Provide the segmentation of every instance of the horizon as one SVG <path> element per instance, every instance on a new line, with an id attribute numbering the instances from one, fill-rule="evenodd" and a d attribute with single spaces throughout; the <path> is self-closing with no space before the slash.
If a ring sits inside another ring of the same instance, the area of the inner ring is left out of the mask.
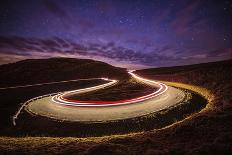
<path id="1" fill-rule="evenodd" d="M 132 68 L 121 66 L 114 65 L 106 62 L 103 63 L 106 63 L 115 67 L 123 68 L 128 70 L 128 71 L 132 70 L 134 71 L 150 69 L 157 68 L 161 68 L 178 67 L 196 65 L 198 65 L 210 63 L 214 63 L 226 61 L 231 61 L 232 59 L 230 58 L 227 59 L 215 61 L 213 61 L 198 63 L 188 64 L 182 65 L 166 66 L 158 66 L 160 67 L 154 66 L 143 66 L 145 67 L 138 66 L 137 68 L 133 66 Z M 81 58 L 65 57 L 51 57 L 49 58 L 32 58 L 20 60 L 7 63 L 1 64 L 0 63 L 0 67 L 2 65 L 6 65 L 19 62 L 29 60 L 38 60 L 55 59 L 63 58 L 66 59 L 73 59 L 80 60 L 78 59 L 85 60 L 91 60 L 96 61 L 103 62 L 103 61 L 91 59 L 85 58 Z"/>

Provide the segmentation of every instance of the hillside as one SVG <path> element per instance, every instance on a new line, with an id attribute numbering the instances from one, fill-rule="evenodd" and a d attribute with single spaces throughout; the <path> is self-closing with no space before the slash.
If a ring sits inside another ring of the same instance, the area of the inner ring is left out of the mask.
<path id="1" fill-rule="evenodd" d="M 148 78 L 160 80 L 184 83 L 202 87 L 207 89 L 211 94 L 208 99 L 209 101 L 207 108 L 184 121 L 176 124 L 168 128 L 158 131 L 157 133 L 151 134 L 152 144 L 163 154 L 168 153 L 185 154 L 232 154 L 232 126 L 231 122 L 232 116 L 232 98 L 231 93 L 232 85 L 231 81 L 232 77 L 232 60 L 227 60 L 225 61 L 215 62 L 185 66 L 161 68 L 156 68 L 137 71 L 137 73 Z M 165 145 L 159 144 L 160 140 Z M 203 93 L 203 89 L 200 93 Z"/>
<path id="2" fill-rule="evenodd" d="M 128 76 L 126 70 L 126 69 L 115 67 L 103 62 L 86 59 L 62 58 L 51 58 L 49 59 L 33 59 L 25 60 L 14 63 L 2 65 L 0 67 L 0 87 L 4 87 L 20 85 L 31 84 L 56 81 L 69 80 L 83 78 L 90 78 L 105 77 L 119 79 Z"/>
<path id="3" fill-rule="evenodd" d="M 0 65 L 0 87 L 5 87 L 40 83 L 49 82 L 86 78 L 108 77 L 110 78 L 119 79 L 124 77 L 128 77 L 126 69 L 120 68 L 115 67 L 110 65 L 103 62 L 86 59 L 59 58 L 58 58 L 53 58 L 49 59 L 37 59 L 25 60 L 10 64 Z M 12 125 L 12 117 L 20 106 L 19 104 L 34 97 L 46 94 L 70 90 L 92 86 L 104 83 L 105 82 L 99 79 L 92 80 L 72 81 L 62 83 L 58 83 L 46 85 L 41 85 L 30 87 L 21 88 L 13 89 L 0 89 L 0 97 L 1 101 L 0 108 L 0 128 L 1 134 L 11 131 Z M 13 133 L 16 130 L 12 129 Z"/>
<path id="4" fill-rule="evenodd" d="M 10 137 L 4 137 L 0 138 L 0 148 L 2 152 L 13 153 L 20 151 L 20 153 L 45 154 L 53 153 L 60 154 L 142 154 L 231 154 L 232 150 L 232 100 L 231 93 L 232 85 L 231 81 L 232 77 L 232 60 L 202 64 L 186 66 L 157 69 L 149 69 L 136 71 L 136 73 L 151 79 L 156 79 L 170 81 L 178 86 L 175 82 L 185 83 L 204 88 L 199 90 L 199 93 L 209 92 L 209 102 L 206 108 L 200 112 L 196 113 L 184 120 L 162 129 L 157 129 L 137 134 L 125 135 L 121 136 L 103 137 L 86 139 L 59 137 L 55 138 L 47 137 L 24 137 L 20 138 Z M 66 146 L 61 148 L 60 146 Z"/>
<path id="5" fill-rule="evenodd" d="M 213 91 L 220 86 L 228 88 L 231 84 L 230 80 L 232 76 L 232 60 L 227 60 L 225 61 L 213 62 L 209 63 L 197 64 L 184 66 L 166 67 L 160 68 L 156 68 L 140 70 L 136 71 L 136 73 L 148 78 L 156 79 L 157 80 L 170 81 L 186 83 L 201 86 L 210 90 Z"/>

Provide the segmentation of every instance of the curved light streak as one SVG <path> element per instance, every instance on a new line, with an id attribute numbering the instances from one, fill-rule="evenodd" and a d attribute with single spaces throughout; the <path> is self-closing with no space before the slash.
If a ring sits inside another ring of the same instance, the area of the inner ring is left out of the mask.
<path id="1" fill-rule="evenodd" d="M 144 83 L 146 83 L 150 85 L 155 85 L 159 87 L 159 89 L 150 94 L 135 98 L 122 100 L 114 101 L 83 101 L 66 99 L 64 96 L 69 94 L 71 93 L 75 93 L 82 92 L 80 93 L 89 92 L 95 90 L 102 89 L 108 86 L 110 86 L 116 83 L 118 81 L 103 78 L 103 80 L 111 81 L 111 82 L 104 84 L 92 87 L 81 89 L 70 91 L 59 94 L 56 95 L 52 97 L 52 101 L 59 104 L 63 105 L 74 106 L 93 107 L 115 106 L 123 105 L 140 102 L 153 98 L 162 94 L 166 92 L 168 88 L 167 85 L 166 85 L 162 83 L 150 80 L 140 77 L 133 73 L 133 71 L 129 71 L 128 73 L 134 78 Z"/>

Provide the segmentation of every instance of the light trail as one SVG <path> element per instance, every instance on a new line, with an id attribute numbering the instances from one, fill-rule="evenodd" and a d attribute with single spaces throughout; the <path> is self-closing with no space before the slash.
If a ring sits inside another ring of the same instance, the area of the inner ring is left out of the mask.
<path id="1" fill-rule="evenodd" d="M 168 88 L 165 84 L 158 82 L 150 80 L 140 77 L 133 73 L 133 71 L 129 71 L 128 73 L 134 78 L 144 83 L 146 83 L 150 85 L 155 85 L 160 88 L 156 91 L 150 94 L 135 98 L 122 100 L 114 101 L 83 101 L 67 99 L 64 96 L 68 95 L 72 93 L 80 93 L 89 92 L 95 90 L 101 89 L 107 87 L 105 86 L 111 85 L 117 82 L 116 80 L 109 80 L 110 82 L 109 83 L 93 87 L 92 87 L 81 89 L 65 92 L 52 97 L 52 101 L 59 104 L 71 106 L 75 106 L 92 107 L 97 107 L 112 106 L 116 106 L 134 103 L 144 101 L 153 98 L 162 94 L 166 92 Z"/>
<path id="2" fill-rule="evenodd" d="M 26 85 L 10 87 L 0 88 L 0 90 L 11 89 L 19 88 L 23 88 L 35 86 L 39 86 L 53 84 L 63 83 L 72 82 L 87 80 L 92 80 L 99 79 L 107 81 L 111 81 L 111 82 L 104 84 L 88 88 L 85 88 L 85 90 L 92 89 L 96 89 L 94 90 L 102 88 L 115 84 L 118 81 L 116 80 L 110 80 L 107 78 L 89 78 L 87 79 L 83 79 L 69 80 L 56 82 L 42 83 L 30 85 Z M 12 118 L 12 122 L 15 127 L 16 125 L 16 121 L 21 112 L 24 108 L 25 106 L 31 102 L 44 97 L 57 95 L 58 94 L 62 94 L 60 92 L 56 93 L 53 93 L 39 96 L 31 99 L 25 102 L 19 104 L 21 105 Z M 83 91 L 83 89 L 78 89 L 80 90 L 68 91 L 70 92 L 74 92 Z"/>
<path id="3" fill-rule="evenodd" d="M 36 86 L 49 85 L 53 84 L 66 83 L 71 82 L 82 81 L 91 80 L 95 80 L 100 79 L 108 81 L 107 80 L 109 79 L 105 78 L 90 78 L 86 79 L 79 79 L 71 80 L 59 81 L 51 82 L 41 83 L 26 85 L 14 86 L 8 87 L 4 87 L 0 88 L 0 90 L 12 89 L 21 88 L 32 87 Z"/>
<path id="4" fill-rule="evenodd" d="M 70 95 L 75 95 L 79 93 L 94 91 L 97 89 L 103 89 L 110 86 L 113 86 L 116 81 L 108 79 L 109 83 L 102 85 L 98 85 L 93 87 L 63 92 L 57 93 L 53 95 L 36 99 L 25 105 L 23 109 L 32 114 L 58 120 L 76 122 L 100 122 L 120 120 L 138 117 L 147 115 L 161 110 L 166 109 L 171 106 L 181 103 L 185 98 L 186 93 L 179 89 L 170 86 L 166 86 L 165 84 L 140 77 L 133 73 L 133 70 L 128 73 L 135 79 L 139 82 L 142 82 L 146 84 L 157 88 L 150 94 L 130 99 L 114 101 L 108 102 L 110 101 L 98 101 L 91 103 L 93 101 L 63 101 L 68 97 L 63 94 Z M 64 95 L 63 98 L 65 99 L 61 99 L 62 95 Z M 58 102 L 57 98 L 60 100 Z"/>

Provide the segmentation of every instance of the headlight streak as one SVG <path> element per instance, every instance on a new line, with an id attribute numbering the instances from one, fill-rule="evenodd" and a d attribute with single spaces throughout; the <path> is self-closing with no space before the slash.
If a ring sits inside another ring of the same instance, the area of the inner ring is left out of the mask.
<path id="1" fill-rule="evenodd" d="M 106 87 L 107 86 L 109 86 L 117 82 L 116 80 L 110 80 L 107 78 L 89 78 L 87 79 L 80 79 L 70 80 L 60 81 L 50 82 L 34 84 L 30 85 L 26 85 L 18 86 L 8 87 L 0 88 L 0 90 L 11 89 L 19 88 L 23 88 L 37 86 L 47 85 L 54 84 L 65 83 L 70 82 L 74 82 L 84 80 L 92 80 L 99 79 L 107 81 L 112 81 L 112 83 L 102 84 Z M 16 112 L 14 116 L 12 118 L 12 122 L 15 127 L 16 125 L 16 121 L 21 112 L 24 108 L 25 106 L 31 102 L 44 97 L 58 95 L 56 94 L 60 95 L 63 93 L 57 92 L 59 93 L 54 93 L 38 96 L 26 101 L 27 102 L 20 103 L 20 107 L 19 108 Z M 99 87 L 97 86 L 93 87 L 92 88 L 94 88 Z M 81 89 L 77 90 L 75 91 L 80 91 Z M 90 89 L 90 88 L 86 88 L 89 89 Z"/>
<path id="2" fill-rule="evenodd" d="M 159 87 L 159 89 L 152 93 L 147 95 L 131 99 L 120 100 L 116 101 L 83 101 L 66 99 L 64 96 L 70 94 L 70 93 L 74 93 L 81 92 L 81 93 L 88 92 L 95 90 L 102 89 L 108 86 L 115 84 L 118 81 L 114 80 L 111 80 L 106 78 L 102 78 L 103 80 L 112 81 L 108 83 L 96 86 L 87 88 L 70 91 L 62 93 L 52 97 L 52 101 L 59 104 L 64 105 L 71 106 L 90 107 L 96 107 L 115 106 L 125 105 L 127 104 L 136 103 L 144 101 L 160 95 L 166 92 L 168 88 L 165 84 L 158 82 L 142 78 L 133 73 L 133 71 L 129 71 L 128 73 L 133 77 L 138 80 L 144 83 L 146 83 L 150 85 L 153 85 L 154 84 Z"/>

